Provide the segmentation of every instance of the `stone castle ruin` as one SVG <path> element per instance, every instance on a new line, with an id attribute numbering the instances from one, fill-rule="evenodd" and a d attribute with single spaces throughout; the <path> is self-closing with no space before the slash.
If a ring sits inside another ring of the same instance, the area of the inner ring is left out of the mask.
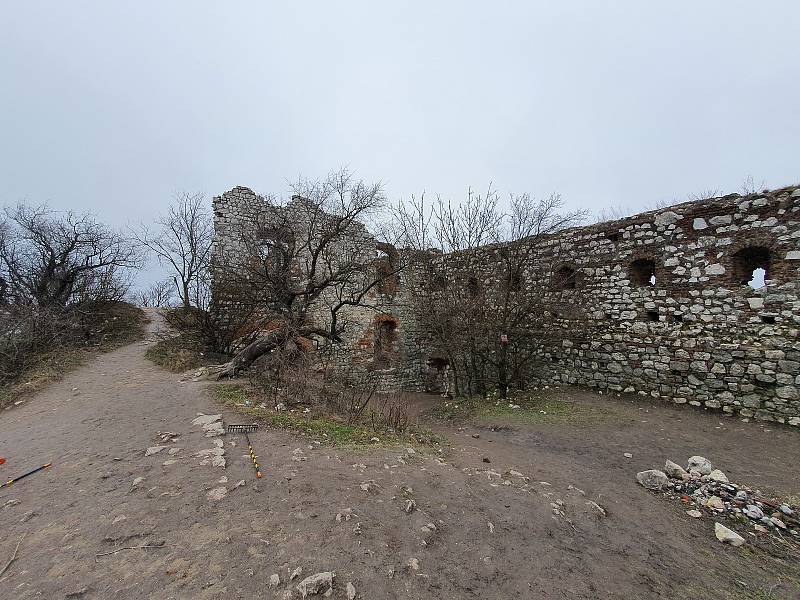
<path id="1" fill-rule="evenodd" d="M 536 346 L 537 366 L 528 375 L 536 383 L 566 383 L 617 392 L 635 393 L 764 420 L 800 426 L 800 186 L 742 196 L 737 194 L 680 204 L 613 221 L 567 229 L 548 237 L 543 256 L 553 247 L 551 257 L 526 267 L 532 280 L 549 282 L 543 295 L 548 309 L 530 317 L 547 324 L 550 334 Z M 408 292 L 414 284 L 413 269 L 385 278 L 369 292 L 367 305 L 350 307 L 346 314 L 348 328 L 341 344 L 342 360 L 379 372 L 386 386 L 416 390 L 440 390 L 447 361 L 418 327 L 418 315 Z M 225 248 L 233 247 L 246 209 L 259 199 L 249 188 L 237 187 L 214 199 L 215 229 L 215 265 L 225 270 Z M 379 242 L 362 227 L 354 227 L 352 240 L 377 270 L 386 269 L 397 250 Z M 478 251 L 469 261 L 475 286 L 495 286 L 494 250 Z M 232 300 L 215 293 L 215 309 L 223 318 Z"/>

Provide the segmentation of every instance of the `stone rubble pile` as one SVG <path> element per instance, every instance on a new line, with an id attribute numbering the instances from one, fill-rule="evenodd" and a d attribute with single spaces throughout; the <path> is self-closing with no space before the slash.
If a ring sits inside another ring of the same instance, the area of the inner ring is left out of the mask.
<path id="1" fill-rule="evenodd" d="M 753 529 L 751 535 L 770 533 L 778 535 L 789 535 L 800 538 L 800 509 L 785 502 L 765 497 L 760 491 L 743 485 L 732 483 L 722 471 L 713 467 L 710 461 L 700 455 L 688 458 L 686 469 L 667 459 L 663 470 L 652 469 L 636 473 L 637 481 L 646 488 L 674 500 L 679 500 L 688 506 L 687 515 L 700 519 L 704 512 L 716 518 L 723 518 Z M 745 540 L 739 541 L 736 533 L 718 523 L 715 529 L 717 537 L 721 542 L 739 545 Z"/>

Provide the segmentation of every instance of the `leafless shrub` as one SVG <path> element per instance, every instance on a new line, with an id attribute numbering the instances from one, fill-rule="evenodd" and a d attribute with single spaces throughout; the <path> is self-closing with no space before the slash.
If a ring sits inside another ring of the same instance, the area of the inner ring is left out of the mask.
<path id="1" fill-rule="evenodd" d="M 383 393 L 376 396 L 369 412 L 369 419 L 371 426 L 374 431 L 379 431 L 383 429 L 389 429 L 395 432 L 400 433 L 404 432 L 411 423 L 410 410 L 410 398 L 408 394 L 401 392 L 395 392 L 391 393 Z"/>
<path id="2" fill-rule="evenodd" d="M 378 390 L 380 383 L 379 377 L 375 372 L 367 371 L 358 371 L 353 367 L 332 371 L 328 374 L 325 381 L 323 400 L 334 412 L 344 417 L 348 424 L 354 424 L 361 421 L 368 406 Z"/>
<path id="3" fill-rule="evenodd" d="M 174 289 L 172 280 L 164 280 L 154 283 L 144 290 L 136 292 L 133 296 L 133 302 L 139 306 L 147 308 L 148 307 L 165 308 L 171 306 L 174 295 Z"/>
<path id="4" fill-rule="evenodd" d="M 766 188 L 766 184 L 765 180 L 761 180 L 760 184 L 756 184 L 754 179 L 752 175 L 748 175 L 742 183 L 741 186 L 742 194 L 745 195 L 753 194 L 763 190 Z"/>
<path id="5" fill-rule="evenodd" d="M 710 188 L 702 190 L 695 193 L 689 194 L 688 200 L 694 202 L 699 202 L 710 199 L 715 198 L 721 195 L 721 191 L 716 188 Z"/>

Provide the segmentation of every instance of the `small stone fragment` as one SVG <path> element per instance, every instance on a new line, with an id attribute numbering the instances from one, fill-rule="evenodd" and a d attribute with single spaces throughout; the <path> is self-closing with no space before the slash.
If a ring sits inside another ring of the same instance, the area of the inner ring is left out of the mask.
<path id="1" fill-rule="evenodd" d="M 716 496 L 710 496 L 706 501 L 706 506 L 713 509 L 722 511 L 726 508 L 723 501 L 720 497 Z"/>
<path id="2" fill-rule="evenodd" d="M 415 571 L 419 570 L 419 560 L 416 558 L 410 558 L 406 563 L 406 567 L 411 570 Z"/>
<path id="3" fill-rule="evenodd" d="M 623 454 L 624 457 L 629 459 L 633 457 L 633 454 L 628 452 L 627 452 Z"/>
<path id="4" fill-rule="evenodd" d="M 360 489 L 364 491 L 372 493 L 376 493 L 379 487 L 374 480 L 370 480 L 360 484 Z"/>
<path id="5" fill-rule="evenodd" d="M 161 445 L 163 446 L 158 446 L 148 447 L 145 453 L 145 457 L 147 457 L 158 453 L 168 447 L 166 446 Z"/>
<path id="6" fill-rule="evenodd" d="M 679 465 L 669 460 L 667 460 L 665 464 L 664 471 L 669 477 L 677 479 L 683 479 L 687 474 L 686 470 L 685 470 Z"/>
<path id="7" fill-rule="evenodd" d="M 713 469 L 709 474 L 709 478 L 712 480 L 723 483 L 728 483 L 729 481 L 726 475 L 722 471 L 718 469 Z"/>
<path id="8" fill-rule="evenodd" d="M 320 572 L 303 579 L 296 587 L 297 591 L 301 594 L 302 598 L 322 592 L 326 592 L 332 588 L 335 572 Z"/>
<path id="9" fill-rule="evenodd" d="M 411 514 L 416 508 L 416 504 L 415 500 L 411 499 L 408 499 L 405 504 L 404 509 L 403 509 L 406 514 Z"/>
<path id="10" fill-rule="evenodd" d="M 208 500 L 213 501 L 219 501 L 225 497 L 227 493 L 227 488 L 223 487 L 217 487 L 207 492 L 207 496 Z"/>
<path id="11" fill-rule="evenodd" d="M 291 581 L 295 579 L 301 575 L 303 571 L 302 567 L 296 567 L 292 572 L 289 578 L 290 582 Z"/>
<path id="12" fill-rule="evenodd" d="M 763 510 L 759 507 L 755 505 L 747 505 L 743 511 L 746 516 L 754 520 L 761 520 L 764 516 Z"/>
<path id="13" fill-rule="evenodd" d="M 718 540 L 723 543 L 727 543 L 737 547 L 742 545 L 745 541 L 744 538 L 737 533 L 717 522 L 715 525 L 715 534 Z"/>
<path id="14" fill-rule="evenodd" d="M 346 587 L 346 591 L 347 599 L 350 600 L 355 600 L 356 596 L 356 589 L 352 582 L 348 582 Z"/>
<path id="15" fill-rule="evenodd" d="M 701 518 L 702 516 L 702 512 L 698 510 L 694 509 L 690 510 L 687 510 L 685 513 L 691 517 L 696 518 Z"/>
<path id="16" fill-rule="evenodd" d="M 781 529 L 787 529 L 787 527 L 785 523 L 780 519 L 775 517 L 770 517 L 770 522 L 771 520 L 772 524 Z"/>
<path id="17" fill-rule="evenodd" d="M 269 585 L 273 588 L 277 588 L 280 584 L 280 578 L 278 574 L 273 574 L 270 576 Z"/>

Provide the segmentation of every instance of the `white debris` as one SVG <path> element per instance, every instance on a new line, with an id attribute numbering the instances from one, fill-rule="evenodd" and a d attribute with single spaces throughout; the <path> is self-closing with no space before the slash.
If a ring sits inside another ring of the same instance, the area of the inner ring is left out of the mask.
<path id="1" fill-rule="evenodd" d="M 227 465 L 224 457 L 224 449 L 220 447 L 211 448 L 205 449 L 195 453 L 194 456 L 201 458 L 200 465 L 204 466 L 210 464 L 215 467 L 220 467 L 224 468 Z"/>
<path id="2" fill-rule="evenodd" d="M 163 446 L 157 446 L 149 447 L 146 449 L 145 456 L 146 457 L 156 454 L 168 447 L 166 446 L 161 445 Z"/>
<path id="3" fill-rule="evenodd" d="M 280 584 L 280 578 L 278 574 L 271 574 L 269 583 L 271 587 L 275 588 L 279 586 Z"/>
<path id="4" fill-rule="evenodd" d="M 227 492 L 227 487 L 217 487 L 207 492 L 207 496 L 208 500 L 213 501 L 217 501 L 221 500 L 226 496 Z"/>
<path id="5" fill-rule="evenodd" d="M 198 413 L 199 416 L 195 418 L 192 422 L 193 425 L 201 425 L 201 426 L 213 423 L 222 420 L 222 414 L 212 415 L 206 415 L 202 413 Z"/>
<path id="6" fill-rule="evenodd" d="M 352 582 L 348 582 L 346 587 L 346 591 L 347 599 L 350 600 L 355 600 L 356 596 L 356 589 Z"/>

